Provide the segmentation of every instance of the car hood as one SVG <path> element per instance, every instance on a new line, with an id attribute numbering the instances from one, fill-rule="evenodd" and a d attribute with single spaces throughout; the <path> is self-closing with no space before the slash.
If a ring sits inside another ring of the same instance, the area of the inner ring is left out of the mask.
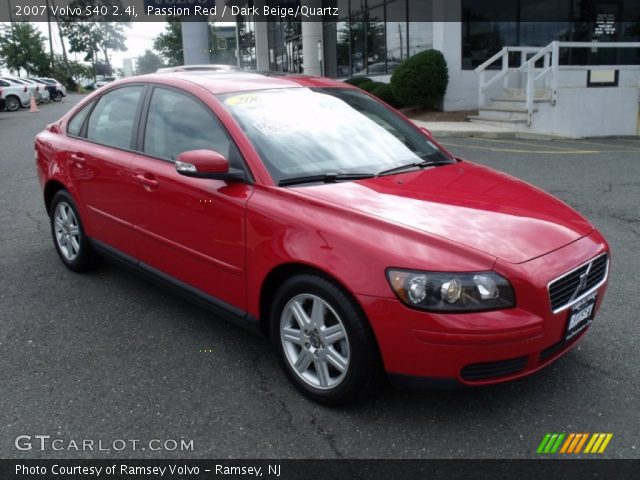
<path id="1" fill-rule="evenodd" d="M 297 192 L 433 235 L 467 246 L 511 263 L 522 263 L 564 246 L 588 234 L 594 228 L 590 223 L 566 204 L 537 188 L 503 173 L 466 161 L 451 165 L 351 182 L 296 187 Z"/>

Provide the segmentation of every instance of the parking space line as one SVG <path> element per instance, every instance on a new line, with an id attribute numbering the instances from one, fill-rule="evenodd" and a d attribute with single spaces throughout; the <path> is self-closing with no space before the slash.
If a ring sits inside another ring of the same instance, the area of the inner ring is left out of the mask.
<path id="1" fill-rule="evenodd" d="M 611 148 L 622 148 L 625 150 L 608 150 L 608 152 L 625 151 L 640 151 L 640 148 L 637 148 L 626 145 L 618 145 L 599 142 L 588 140 L 576 140 L 566 139 L 561 141 L 569 143 L 584 144 L 598 146 L 605 146 Z"/>
<path id="2" fill-rule="evenodd" d="M 475 145 L 464 145 L 445 142 L 440 142 L 444 145 L 448 147 L 450 146 L 463 148 L 478 149 L 498 152 L 513 153 L 538 154 L 597 154 L 602 152 L 595 150 L 532 150 L 514 149 L 498 148 L 486 147 Z"/>

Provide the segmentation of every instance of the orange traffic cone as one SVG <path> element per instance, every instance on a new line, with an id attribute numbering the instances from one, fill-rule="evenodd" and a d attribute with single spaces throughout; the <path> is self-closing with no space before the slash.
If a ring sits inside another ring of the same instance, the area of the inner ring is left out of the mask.
<path id="1" fill-rule="evenodd" d="M 31 96 L 30 103 L 30 108 L 29 112 L 32 113 L 39 112 L 39 108 L 38 110 L 36 103 L 35 98 L 32 94 Z"/>

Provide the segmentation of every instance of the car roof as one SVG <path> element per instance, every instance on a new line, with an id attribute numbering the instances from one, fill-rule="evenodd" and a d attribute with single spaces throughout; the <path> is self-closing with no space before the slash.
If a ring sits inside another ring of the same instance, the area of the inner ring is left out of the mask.
<path id="1" fill-rule="evenodd" d="M 347 84 L 326 78 L 305 75 L 285 74 L 274 72 L 246 72 L 220 71 L 216 72 L 204 71 L 198 71 L 151 74 L 138 77 L 131 77 L 123 81 L 128 83 L 143 80 L 151 82 L 166 83 L 177 85 L 183 82 L 187 82 L 201 86 L 215 94 L 283 88 L 302 87 L 339 87 L 356 88 Z"/>
<path id="2" fill-rule="evenodd" d="M 4 80 L 14 84 L 23 85 L 24 83 L 20 80 L 16 78 L 7 76 L 8 77 L 3 77 L 0 77 L 1 78 Z"/>

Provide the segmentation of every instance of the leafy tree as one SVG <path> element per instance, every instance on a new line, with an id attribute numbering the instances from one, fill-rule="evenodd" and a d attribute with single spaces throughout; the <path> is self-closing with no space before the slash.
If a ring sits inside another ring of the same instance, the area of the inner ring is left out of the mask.
<path id="1" fill-rule="evenodd" d="M 59 27 L 69 44 L 69 51 L 73 53 L 85 53 L 84 60 L 89 62 L 93 65 L 94 75 L 95 77 L 95 66 L 98 61 L 99 41 L 97 28 L 95 23 L 91 22 L 80 22 L 63 20 L 59 22 Z"/>
<path id="2" fill-rule="evenodd" d="M 110 66 L 110 60 L 108 54 L 109 50 L 114 51 L 122 51 L 126 50 L 124 27 L 122 23 L 108 22 L 102 22 L 98 24 L 97 28 L 99 36 L 98 45 L 102 51 L 104 57 L 104 61 Z"/>
<path id="3" fill-rule="evenodd" d="M 52 77 L 57 79 L 66 85 L 68 89 L 75 90 L 79 81 L 84 78 L 88 78 L 92 76 L 93 70 L 91 67 L 83 63 L 65 59 L 63 55 L 54 55 L 54 65 L 50 72 L 48 72 L 46 76 Z"/>
<path id="4" fill-rule="evenodd" d="M 140 75 L 155 72 L 159 68 L 163 66 L 162 58 L 154 53 L 150 50 L 146 50 L 143 55 L 138 57 L 136 60 L 136 73 Z"/>
<path id="5" fill-rule="evenodd" d="M 99 53 L 101 53 L 107 70 L 111 70 L 109 55 L 109 51 L 121 51 L 126 50 L 124 28 L 129 25 L 129 18 L 123 16 L 115 17 L 111 14 L 114 10 L 111 6 L 119 6 L 119 13 L 124 15 L 125 11 L 120 0 L 70 0 L 68 4 L 70 8 L 81 8 L 84 12 L 86 7 L 108 6 L 108 15 L 94 15 L 82 18 L 89 21 L 78 22 L 76 17 L 58 16 L 58 24 L 61 32 L 68 41 L 71 52 L 85 53 L 84 61 L 90 61 L 94 66 L 94 73 L 99 60 Z"/>
<path id="6" fill-rule="evenodd" d="M 83 63 L 70 60 L 65 61 L 63 56 L 56 54 L 54 57 L 54 66 L 49 76 L 62 80 L 72 79 L 76 81 L 82 78 L 88 78 L 92 73 L 92 68 L 89 66 Z"/>
<path id="7" fill-rule="evenodd" d="M 180 21 L 178 17 L 167 17 L 167 24 L 165 28 L 165 32 L 160 34 L 154 41 L 154 48 L 164 59 L 169 66 L 176 66 L 184 64 L 184 59 L 182 43 L 182 30 Z"/>
<path id="8" fill-rule="evenodd" d="M 9 25 L 2 25 L 0 32 L 0 63 L 6 66 L 9 70 L 18 72 L 22 69 L 26 71 L 28 75 L 42 75 L 47 74 L 50 69 L 49 59 L 44 46 L 45 39 L 41 32 L 35 28 L 32 24 L 24 22 L 20 22 Z"/>

